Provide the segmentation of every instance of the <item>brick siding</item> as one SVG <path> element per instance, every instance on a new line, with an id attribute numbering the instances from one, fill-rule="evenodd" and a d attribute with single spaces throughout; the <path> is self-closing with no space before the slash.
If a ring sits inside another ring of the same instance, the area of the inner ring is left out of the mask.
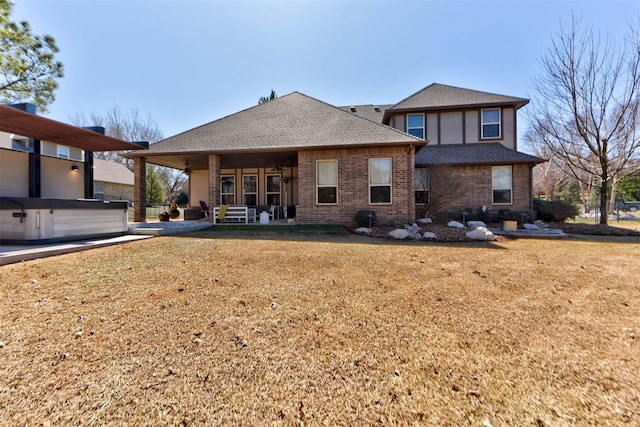
<path id="1" fill-rule="evenodd" d="M 299 200 L 297 210 L 296 221 L 302 223 L 328 223 L 355 226 L 355 213 L 361 209 L 371 209 L 377 213 L 378 224 L 402 225 L 415 218 L 415 207 L 413 199 L 414 179 L 415 149 L 405 146 L 397 147 L 378 147 L 301 151 L 298 156 L 299 178 L 298 182 Z M 368 170 L 369 160 L 375 158 L 392 158 L 392 204 L 369 204 L 369 193 Z M 338 203 L 334 205 L 316 204 L 316 160 L 338 160 Z"/>

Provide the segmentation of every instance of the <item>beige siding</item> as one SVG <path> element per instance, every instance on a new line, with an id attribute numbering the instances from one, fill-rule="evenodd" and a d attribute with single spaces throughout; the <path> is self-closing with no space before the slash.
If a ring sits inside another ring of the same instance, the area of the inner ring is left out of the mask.
<path id="1" fill-rule="evenodd" d="M 459 144 L 463 143 L 463 112 L 447 112 L 440 114 L 440 128 L 441 132 L 440 139 L 440 144 Z"/>
<path id="2" fill-rule="evenodd" d="M 479 128 L 479 110 L 473 110 L 471 111 L 465 111 L 465 135 L 466 143 L 475 143 L 480 141 Z"/>
<path id="3" fill-rule="evenodd" d="M 503 124 L 502 128 L 503 134 L 503 139 L 502 143 L 508 148 L 515 149 L 516 147 L 515 123 L 514 118 L 515 117 L 513 108 L 504 108 L 502 111 L 502 118 Z"/>
<path id="4" fill-rule="evenodd" d="M 199 203 L 200 200 L 204 201 L 208 201 L 209 195 L 208 182 L 209 178 L 207 170 L 199 170 L 191 172 L 189 183 L 189 206 L 200 206 Z"/>
<path id="5" fill-rule="evenodd" d="M 0 196 L 28 197 L 29 176 L 28 173 L 28 155 L 27 153 L 10 150 L 0 149 Z"/>
<path id="6" fill-rule="evenodd" d="M 78 162 L 62 159 L 54 158 L 43 156 L 41 160 L 42 171 L 41 180 L 41 197 L 46 198 L 73 199 L 84 197 L 84 168 Z M 70 167 L 74 164 L 80 166 L 78 171 L 72 171 Z"/>
<path id="7" fill-rule="evenodd" d="M 405 115 L 395 115 L 394 118 L 394 125 L 393 127 L 399 130 L 404 131 L 405 131 L 405 124 L 406 118 L 405 120 Z"/>
<path id="8" fill-rule="evenodd" d="M 438 138 L 438 113 L 431 113 L 426 115 L 426 124 L 427 128 L 426 133 L 427 139 L 431 145 L 435 145 L 439 143 Z"/>

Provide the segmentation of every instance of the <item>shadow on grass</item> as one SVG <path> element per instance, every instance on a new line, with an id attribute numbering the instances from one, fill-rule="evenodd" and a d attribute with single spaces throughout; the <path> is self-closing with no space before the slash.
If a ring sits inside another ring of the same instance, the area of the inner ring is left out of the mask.
<path id="1" fill-rule="evenodd" d="M 244 240 L 271 240 L 308 242 L 310 241 L 380 245 L 407 246 L 438 246 L 492 249 L 507 249 L 494 242 L 479 241 L 459 242 L 437 242 L 425 240 L 418 241 L 414 240 L 397 240 L 389 238 L 360 235 L 352 233 L 342 226 L 336 225 L 309 224 L 256 226 L 256 225 L 223 225 L 215 225 L 203 230 L 186 234 L 172 236 L 177 237 L 208 239 L 216 239 L 220 238 Z"/>

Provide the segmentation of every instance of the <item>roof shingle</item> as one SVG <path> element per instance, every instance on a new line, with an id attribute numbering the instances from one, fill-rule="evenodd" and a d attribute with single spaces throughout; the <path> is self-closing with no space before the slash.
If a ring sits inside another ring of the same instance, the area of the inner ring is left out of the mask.
<path id="1" fill-rule="evenodd" d="M 425 146 L 416 153 L 416 165 L 460 165 L 483 164 L 514 164 L 521 163 L 536 164 L 546 161 L 537 157 L 516 151 L 497 143 L 479 143 Z"/>

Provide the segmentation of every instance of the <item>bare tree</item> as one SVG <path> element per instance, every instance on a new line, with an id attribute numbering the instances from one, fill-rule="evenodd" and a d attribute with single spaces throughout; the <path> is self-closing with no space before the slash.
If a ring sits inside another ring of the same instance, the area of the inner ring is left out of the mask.
<path id="1" fill-rule="evenodd" d="M 549 50 L 541 59 L 543 72 L 534 79 L 534 89 L 537 94 L 529 111 L 529 120 L 536 135 L 554 155 L 566 162 L 566 166 L 573 176 L 583 183 L 596 181 L 600 188 L 600 224 L 607 224 L 607 205 L 613 183 L 635 170 L 633 159 L 640 156 L 639 108 L 640 104 L 640 32 L 637 24 L 630 27 L 630 35 L 622 46 L 616 46 L 609 37 L 603 39 L 591 29 L 586 30 L 574 19 L 570 30 L 561 29 Z"/>
<path id="2" fill-rule="evenodd" d="M 460 189 L 465 184 L 460 174 L 451 173 L 451 166 L 441 165 L 432 165 L 425 168 L 416 168 L 416 204 L 423 204 L 420 214 L 423 217 L 437 213 L 445 208 L 451 203 L 458 199 Z"/>

